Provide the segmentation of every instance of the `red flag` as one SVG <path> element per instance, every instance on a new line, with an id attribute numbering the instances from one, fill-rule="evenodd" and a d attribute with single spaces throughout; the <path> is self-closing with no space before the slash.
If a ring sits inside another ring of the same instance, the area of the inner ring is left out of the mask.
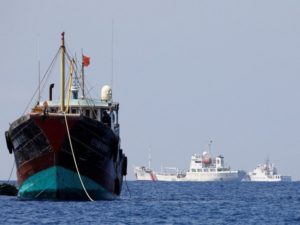
<path id="1" fill-rule="evenodd" d="M 87 67 L 90 63 L 90 57 L 83 55 L 83 61 L 82 62 L 84 67 Z"/>

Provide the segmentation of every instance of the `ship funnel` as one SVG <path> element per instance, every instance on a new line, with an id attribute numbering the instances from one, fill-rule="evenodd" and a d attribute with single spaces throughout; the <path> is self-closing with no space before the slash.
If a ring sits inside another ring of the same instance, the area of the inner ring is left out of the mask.
<path id="1" fill-rule="evenodd" d="M 102 87 L 101 92 L 101 100 L 104 101 L 108 101 L 112 100 L 112 90 L 110 86 L 106 85 Z"/>
<path id="2" fill-rule="evenodd" d="M 51 83 L 49 87 L 49 101 L 52 101 L 52 90 L 54 87 L 54 83 Z"/>
<path id="3" fill-rule="evenodd" d="M 78 99 L 79 86 L 78 88 L 78 86 L 74 86 L 74 84 L 71 88 L 72 96 L 73 94 L 72 98 L 74 99 Z"/>

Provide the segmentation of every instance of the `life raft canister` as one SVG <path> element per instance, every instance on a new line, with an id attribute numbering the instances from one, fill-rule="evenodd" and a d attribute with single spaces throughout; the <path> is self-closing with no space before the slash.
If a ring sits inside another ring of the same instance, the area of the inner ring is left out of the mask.
<path id="1" fill-rule="evenodd" d="M 5 135 L 7 147 L 10 154 L 12 154 L 13 146 L 11 141 L 10 136 L 8 131 L 5 131 Z"/>

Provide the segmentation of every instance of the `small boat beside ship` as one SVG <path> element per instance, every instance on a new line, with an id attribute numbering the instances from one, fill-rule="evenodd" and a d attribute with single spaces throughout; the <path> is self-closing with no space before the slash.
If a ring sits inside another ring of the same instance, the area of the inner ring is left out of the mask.
<path id="1" fill-rule="evenodd" d="M 290 182 L 292 181 L 291 176 L 284 176 L 279 174 L 275 165 L 268 160 L 266 160 L 264 164 L 259 164 L 254 170 L 250 172 L 244 177 L 243 181 L 258 182 Z"/>
<path id="2" fill-rule="evenodd" d="M 17 171 L 17 179 L 19 187 L 18 197 L 24 199 L 82 200 L 91 200 L 114 199 L 120 195 L 122 189 L 123 177 L 127 172 L 127 158 L 121 149 L 119 132 L 120 126 L 118 121 L 119 103 L 112 101 L 112 89 L 106 85 L 101 89 L 101 98 L 90 98 L 84 91 L 84 67 L 89 66 L 89 57 L 82 56 L 82 67 L 78 70 L 74 59 L 70 59 L 70 54 L 66 52 L 64 33 L 62 33 L 61 44 L 59 49 L 61 61 L 61 84 L 60 99 L 52 99 L 52 83 L 49 88 L 49 100 L 39 101 L 31 111 L 10 124 L 9 129 L 5 134 L 8 149 L 10 154 L 14 154 Z M 65 84 L 65 60 L 70 66 L 69 75 L 69 84 Z M 79 98 L 79 90 L 83 96 Z"/>

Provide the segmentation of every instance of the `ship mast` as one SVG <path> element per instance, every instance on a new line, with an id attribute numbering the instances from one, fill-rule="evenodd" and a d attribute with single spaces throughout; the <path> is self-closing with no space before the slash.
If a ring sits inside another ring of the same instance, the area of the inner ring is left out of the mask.
<path id="1" fill-rule="evenodd" d="M 63 113 L 64 112 L 65 104 L 65 53 L 64 36 L 65 32 L 62 32 L 61 37 L 61 45 L 60 49 L 61 53 L 61 104 L 60 109 Z"/>
<path id="2" fill-rule="evenodd" d="M 84 60 L 83 49 L 82 51 L 82 64 L 81 71 L 82 85 L 82 98 L 85 98 L 85 95 L 84 84 L 85 86 L 84 81 Z"/>
<path id="3" fill-rule="evenodd" d="M 149 148 L 148 162 L 148 168 L 151 169 L 151 148 Z"/>
<path id="4" fill-rule="evenodd" d="M 210 140 L 208 146 L 208 153 L 210 156 L 211 150 L 212 140 Z"/>

